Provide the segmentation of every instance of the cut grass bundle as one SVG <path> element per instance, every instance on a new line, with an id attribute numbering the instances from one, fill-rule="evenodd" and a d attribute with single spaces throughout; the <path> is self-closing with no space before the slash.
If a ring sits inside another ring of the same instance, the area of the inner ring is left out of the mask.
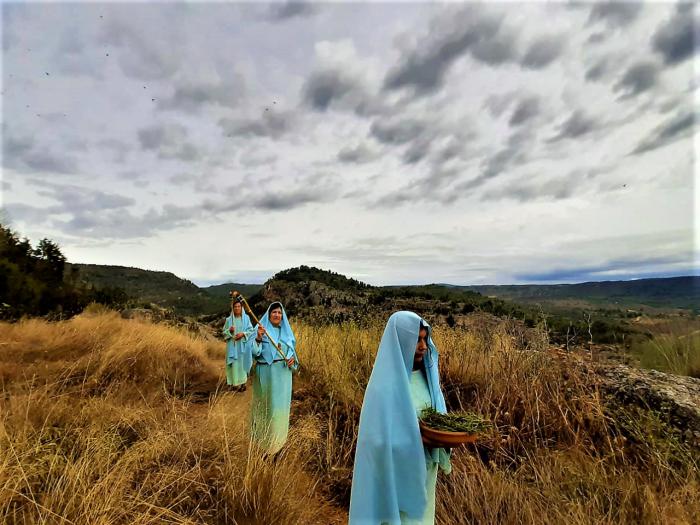
<path id="1" fill-rule="evenodd" d="M 444 414 L 437 412 L 434 408 L 430 407 L 423 410 L 419 419 L 427 426 L 433 429 L 446 432 L 462 432 L 472 434 L 482 433 L 488 431 L 493 427 L 492 423 L 476 414 L 465 412 L 455 412 Z"/>

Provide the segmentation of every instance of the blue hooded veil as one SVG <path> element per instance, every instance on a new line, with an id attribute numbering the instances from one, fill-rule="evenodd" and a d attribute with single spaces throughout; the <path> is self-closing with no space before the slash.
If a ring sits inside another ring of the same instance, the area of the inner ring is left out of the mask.
<path id="1" fill-rule="evenodd" d="M 274 340 L 277 331 L 269 319 L 269 314 L 272 307 L 279 305 L 282 311 L 282 320 L 280 324 L 280 335 L 276 342 L 281 344 L 282 352 L 286 358 L 295 357 L 295 363 L 292 368 L 296 369 L 299 363 L 296 351 L 296 339 L 289 323 L 287 315 L 283 305 L 279 302 L 272 302 L 264 314 L 260 319 L 260 324 L 271 334 Z M 280 354 L 269 341 L 267 336 L 263 335 L 261 348 L 257 345 L 255 345 L 254 338 L 251 339 L 253 345 L 253 354 L 262 359 L 268 364 L 272 364 L 276 360 L 281 358 Z M 254 329 L 254 333 L 257 332 L 257 324 Z"/>
<path id="2" fill-rule="evenodd" d="M 252 366 L 252 356 L 248 342 L 252 334 L 254 334 L 251 319 L 242 307 L 241 317 L 243 329 L 245 336 L 242 341 L 235 341 L 229 330 L 234 322 L 234 317 L 233 312 L 227 317 L 223 329 L 223 337 L 227 344 L 227 356 L 226 360 L 227 364 L 234 360 L 243 359 L 243 369 L 248 373 Z"/>
<path id="3" fill-rule="evenodd" d="M 427 505 L 426 482 L 427 472 L 426 461 L 440 462 L 440 449 L 424 448 L 410 392 L 410 378 L 421 322 L 428 332 L 427 350 L 423 360 L 433 408 L 442 413 L 446 412 L 445 400 L 440 388 L 437 350 L 432 340 L 430 326 L 413 312 L 401 311 L 392 314 L 386 325 L 365 394 L 361 411 L 353 474 L 349 520 L 350 525 L 378 525 L 382 523 L 393 525 L 401 523 L 400 511 L 410 518 L 421 517 Z"/>

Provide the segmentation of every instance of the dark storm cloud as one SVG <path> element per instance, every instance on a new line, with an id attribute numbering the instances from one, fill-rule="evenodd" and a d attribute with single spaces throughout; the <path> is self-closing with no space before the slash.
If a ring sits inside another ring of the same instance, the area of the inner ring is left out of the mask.
<path id="1" fill-rule="evenodd" d="M 303 18 L 315 15 L 318 11 L 318 6 L 309 2 L 294 0 L 270 6 L 268 13 L 268 20 L 279 22 L 295 18 Z"/>
<path id="2" fill-rule="evenodd" d="M 652 48 L 663 57 L 664 62 L 668 65 L 675 64 L 690 58 L 700 47 L 700 19 L 692 3 L 683 3 L 677 5 L 675 13 L 657 29 L 652 38 Z"/>
<path id="3" fill-rule="evenodd" d="M 138 131 L 138 138 L 143 150 L 158 150 L 162 147 L 181 140 L 186 136 L 186 131 L 182 126 L 176 125 L 153 125 Z"/>
<path id="4" fill-rule="evenodd" d="M 189 183 L 193 183 L 199 179 L 199 176 L 189 173 L 180 173 L 169 177 L 169 182 L 180 187 Z"/>
<path id="5" fill-rule="evenodd" d="M 517 126 L 533 119 L 540 113 L 540 102 L 537 96 L 527 96 L 520 100 L 514 110 L 509 120 L 509 124 L 512 126 Z"/>
<path id="6" fill-rule="evenodd" d="M 521 128 L 511 134 L 505 147 L 501 149 L 494 154 L 482 161 L 478 176 L 474 178 L 460 183 L 455 187 L 456 192 L 470 191 L 481 186 L 488 181 L 505 174 L 515 165 L 521 165 L 527 161 L 528 153 L 536 137 L 535 133 L 526 128 Z"/>
<path id="7" fill-rule="evenodd" d="M 601 125 L 597 120 L 580 110 L 577 110 L 572 113 L 570 117 L 560 125 L 558 133 L 553 137 L 548 140 L 548 142 L 557 142 L 565 139 L 576 138 L 583 136 L 593 131 Z"/>
<path id="8" fill-rule="evenodd" d="M 176 229 L 192 224 L 199 214 L 194 209 L 169 205 L 165 205 L 161 210 L 151 209 L 143 215 L 137 215 L 123 209 L 115 210 L 105 210 L 95 213 L 90 213 L 83 211 L 76 211 L 69 220 L 54 220 L 52 225 L 67 234 L 84 237 L 121 239 L 149 237 L 160 231 L 164 231 Z"/>
<path id="9" fill-rule="evenodd" d="M 280 191 L 263 193 L 256 192 L 247 198 L 245 205 L 253 209 L 265 211 L 287 211 L 313 204 L 321 204 L 334 202 L 340 194 L 341 186 L 334 173 L 314 173 L 293 179 L 287 184 L 285 189 Z"/>
<path id="10" fill-rule="evenodd" d="M 3 162 L 6 167 L 25 173 L 45 172 L 49 173 L 74 174 L 78 173 L 78 161 L 69 153 L 66 147 L 62 153 L 57 153 L 54 148 L 38 144 L 32 137 L 17 137 L 5 132 L 2 139 L 3 155 Z"/>
<path id="11" fill-rule="evenodd" d="M 178 159 L 187 162 L 198 160 L 202 158 L 203 154 L 196 146 L 187 140 L 188 133 L 186 128 L 178 124 L 159 124 L 144 128 L 138 131 L 138 139 L 143 150 L 156 152 L 159 158 L 166 159 Z"/>
<path id="12" fill-rule="evenodd" d="M 641 154 L 670 144 L 685 137 L 691 136 L 695 126 L 696 116 L 693 111 L 687 111 L 683 110 L 678 112 L 674 117 L 656 127 L 646 138 L 641 141 L 631 154 Z M 692 147 L 691 143 L 688 147 Z"/>
<path id="13" fill-rule="evenodd" d="M 384 87 L 389 90 L 410 87 L 418 94 L 431 94 L 442 87 L 446 73 L 454 62 L 467 53 L 477 60 L 486 64 L 495 65 L 515 60 L 517 56 L 517 48 L 513 34 L 502 27 L 502 19 L 496 15 L 488 14 L 477 8 L 470 8 L 459 13 L 452 17 L 436 19 L 431 25 L 430 39 L 426 38 L 421 40 L 421 44 L 417 49 L 407 52 L 385 78 Z"/>
<path id="14" fill-rule="evenodd" d="M 489 12 L 481 6 L 474 5 L 455 13 L 451 17 L 443 16 L 437 17 L 431 22 L 429 34 L 421 39 L 415 49 L 405 51 L 398 63 L 387 74 L 384 81 L 384 88 L 389 91 L 409 87 L 417 96 L 433 94 L 441 89 L 450 68 L 456 61 L 466 55 L 478 62 L 495 67 L 503 64 L 514 63 L 529 69 L 541 69 L 548 66 L 562 54 L 566 46 L 566 41 L 563 35 L 545 35 L 538 37 L 527 45 L 524 52 L 519 51 L 523 46 L 518 44 L 519 32 L 516 28 L 507 26 L 504 22 L 503 13 Z"/>
<path id="15" fill-rule="evenodd" d="M 158 109 L 192 112 L 196 111 L 206 105 L 213 105 L 225 108 L 235 108 L 245 95 L 245 83 L 242 75 L 234 75 L 231 79 L 205 82 L 199 81 L 184 83 L 175 86 L 173 95 L 158 101 Z"/>
<path id="16" fill-rule="evenodd" d="M 366 143 L 361 143 L 353 147 L 347 146 L 340 150 L 337 155 L 337 159 L 342 163 L 351 164 L 360 164 L 370 162 L 378 157 L 378 153 L 368 147 Z"/>
<path id="17" fill-rule="evenodd" d="M 633 2 L 614 0 L 607 0 L 609 1 L 597 2 L 592 5 L 589 15 L 588 23 L 602 22 L 610 26 L 616 26 L 620 27 L 628 25 L 638 17 L 643 7 L 643 2 Z"/>
<path id="18" fill-rule="evenodd" d="M 37 191 L 38 194 L 55 200 L 59 202 L 59 206 L 66 212 L 84 211 L 95 211 L 117 209 L 123 208 L 134 204 L 136 200 L 118 194 L 89 189 L 72 185 L 68 185 L 64 186 L 55 184 L 48 184 L 44 183 L 41 190 Z"/>
<path id="19" fill-rule="evenodd" d="M 672 275 L 681 276 L 691 275 L 698 273 L 693 267 L 693 259 L 682 256 L 674 257 L 656 257 L 625 259 L 613 259 L 601 264 L 592 266 L 561 268 L 553 269 L 540 272 L 530 272 L 513 274 L 515 279 L 525 282 L 581 282 L 607 280 L 634 279 L 656 277 L 669 277 L 669 271 L 662 271 L 665 266 L 672 266 L 678 268 L 678 264 L 683 265 L 681 269 L 677 269 Z M 652 268 L 660 268 L 657 270 L 649 270 Z"/>
<path id="20" fill-rule="evenodd" d="M 270 109 L 266 111 L 263 111 L 260 117 L 252 118 L 223 118 L 219 120 L 219 125 L 222 129 L 223 133 L 228 137 L 245 136 L 279 138 L 293 129 L 296 121 L 296 115 L 292 112 L 277 111 Z"/>
<path id="21" fill-rule="evenodd" d="M 506 112 L 518 96 L 518 92 L 507 92 L 509 93 L 489 95 L 482 106 L 488 110 L 492 117 L 498 118 Z"/>
<path id="22" fill-rule="evenodd" d="M 67 174 L 75 174 L 78 170 L 78 164 L 75 158 L 66 155 L 53 152 L 46 150 L 33 151 L 25 155 L 22 160 L 29 170 L 44 172 L 53 172 Z"/>
<path id="23" fill-rule="evenodd" d="M 350 79 L 346 78 L 338 71 L 329 70 L 314 72 L 307 80 L 303 88 L 303 99 L 311 108 L 321 111 L 326 111 L 334 100 L 340 100 L 347 94 L 356 89 L 356 85 Z"/>
<path id="24" fill-rule="evenodd" d="M 493 200 L 510 199 L 522 202 L 527 202 L 535 200 L 559 200 L 569 198 L 591 188 L 591 183 L 599 174 L 606 172 L 607 167 L 594 170 L 576 170 L 564 175 L 553 177 L 539 177 L 531 175 L 521 177 L 517 180 L 511 181 L 499 188 L 486 191 L 480 196 L 483 201 Z"/>
<path id="25" fill-rule="evenodd" d="M 609 70 L 610 66 L 610 57 L 604 57 L 599 59 L 595 64 L 588 68 L 585 74 L 585 79 L 588 81 L 597 81 L 601 79 Z"/>
<path id="26" fill-rule="evenodd" d="M 524 67 L 531 69 L 541 69 L 547 66 L 560 56 L 565 48 L 566 42 L 562 35 L 541 36 L 533 41 L 530 45 L 522 58 L 521 63 Z"/>
<path id="27" fill-rule="evenodd" d="M 323 112 L 333 108 L 349 110 L 364 116 L 378 113 L 380 104 L 378 100 L 367 92 L 360 79 L 356 78 L 345 71 L 335 68 L 324 68 L 313 72 L 306 80 L 302 88 L 302 103 L 316 111 Z"/>
<path id="28" fill-rule="evenodd" d="M 370 128 L 370 133 L 377 141 L 390 146 L 405 146 L 401 156 L 403 163 L 408 165 L 415 164 L 426 158 L 431 151 L 433 143 L 451 134 L 446 124 L 437 121 L 431 122 L 417 118 L 409 118 L 387 119 L 382 118 L 374 121 Z"/>
<path id="29" fill-rule="evenodd" d="M 381 119 L 375 120 L 371 126 L 370 131 L 371 135 L 380 142 L 385 144 L 398 145 L 405 144 L 419 137 L 428 130 L 428 124 L 424 121 L 418 119 L 408 118 L 400 118 L 395 120 L 389 120 Z"/>
<path id="30" fill-rule="evenodd" d="M 630 66 L 616 85 L 615 90 L 621 92 L 624 97 L 630 97 L 635 96 L 654 87 L 657 83 L 660 72 L 660 66 L 652 61 L 646 60 L 642 60 L 635 63 Z"/>
<path id="31" fill-rule="evenodd" d="M 19 158 L 33 149 L 35 145 L 34 139 L 28 136 L 20 137 L 9 135 L 4 129 L 2 142 L 3 148 L 3 158 L 5 162 Z"/>
<path id="32" fill-rule="evenodd" d="M 134 214 L 129 208 L 137 203 L 134 199 L 118 194 L 88 188 L 81 186 L 56 184 L 42 180 L 29 180 L 33 184 L 39 186 L 38 195 L 53 200 L 54 204 L 39 207 L 20 204 L 12 204 L 8 206 L 13 218 L 50 226 L 65 234 L 83 238 L 102 238 L 107 239 L 149 237 L 158 231 L 173 229 L 188 224 L 201 215 L 201 210 L 196 207 L 182 207 L 167 205 L 160 210 L 151 209 L 140 215 Z"/>
<path id="33" fill-rule="evenodd" d="M 330 196 L 325 194 L 325 192 L 312 188 L 306 188 L 280 193 L 275 193 L 265 194 L 256 199 L 252 203 L 252 207 L 263 210 L 270 211 L 288 211 L 310 203 L 317 203 L 329 201 Z"/>
<path id="34" fill-rule="evenodd" d="M 589 36 L 587 40 L 588 44 L 598 44 L 604 42 L 607 38 L 608 35 L 604 32 L 597 32 L 599 33 L 594 33 Z"/>
<path id="35" fill-rule="evenodd" d="M 293 178 L 285 182 L 284 186 L 278 190 L 272 191 L 260 191 L 257 186 L 245 185 L 222 189 L 220 193 L 232 195 L 222 200 L 206 199 L 199 208 L 210 214 L 215 214 L 244 209 L 263 211 L 290 211 L 311 204 L 329 203 L 337 199 L 340 188 L 333 174 L 317 174 Z"/>

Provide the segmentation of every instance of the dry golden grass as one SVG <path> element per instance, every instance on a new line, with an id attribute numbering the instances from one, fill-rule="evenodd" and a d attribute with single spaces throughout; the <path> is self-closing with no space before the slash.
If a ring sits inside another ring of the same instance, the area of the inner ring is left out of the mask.
<path id="1" fill-rule="evenodd" d="M 273 461 L 263 459 L 246 438 L 247 402 L 231 393 L 220 392 L 221 366 L 207 358 L 214 344 L 169 327 L 123 320 L 113 313 L 100 313 L 51 324 L 33 319 L 15 324 L 0 324 L 0 372 L 4 381 L 0 404 L 0 523 L 146 524 L 151 523 L 286 523 L 338 523 L 337 510 L 315 495 L 314 481 L 304 470 L 307 431 L 301 425 L 282 454 Z"/>
<path id="2" fill-rule="evenodd" d="M 700 321 L 696 319 L 684 318 L 674 318 L 655 322 L 657 323 L 647 325 L 648 331 L 653 337 L 649 340 L 635 342 L 630 351 L 639 358 L 642 367 L 651 368 L 676 374 L 700 378 Z"/>
<path id="3" fill-rule="evenodd" d="M 468 330 L 437 328 L 433 336 L 441 354 L 441 374 L 449 408 L 474 410 L 494 420 L 499 430 L 476 445 L 454 451 L 453 474 L 440 477 L 436 522 L 447 525 L 469 523 L 694 523 L 700 512 L 700 477 L 696 452 L 664 436 L 664 427 L 654 427 L 653 417 L 637 421 L 644 432 L 655 432 L 656 440 L 628 442 L 623 435 L 629 430 L 611 418 L 596 386 L 596 376 L 573 356 L 564 356 L 548 348 L 544 337 L 536 332 L 526 334 L 512 322 L 494 322 L 474 316 Z M 348 325 L 340 327 L 299 327 L 300 356 L 305 365 L 300 377 L 305 387 L 299 390 L 297 413 L 316 414 L 326 439 L 317 443 L 315 468 L 332 498 L 343 506 L 348 505 L 353 453 L 363 393 L 383 327 L 379 325 L 366 329 Z"/>
<path id="4" fill-rule="evenodd" d="M 302 370 L 296 377 L 289 444 L 275 460 L 265 459 L 247 440 L 248 395 L 223 391 L 223 343 L 213 343 L 172 327 L 125 320 L 110 312 L 92 310 L 73 319 L 55 324 L 33 319 L 0 327 L 0 523 L 148 524 L 163 523 L 251 524 L 256 523 L 344 523 L 348 501 L 359 410 L 383 327 L 296 325 Z M 510 322 L 482 322 L 476 316 L 467 330 L 436 329 L 435 339 L 440 349 L 443 384 L 450 407 L 477 410 L 497 423 L 499 429 L 476 446 L 454 451 L 452 475 L 439 477 L 437 511 L 439 524 L 486 523 L 693 523 L 700 514 L 700 480 L 697 462 L 681 444 L 661 439 L 633 443 L 624 442 L 622 428 L 610 417 L 587 368 L 546 349 L 546 342 L 538 332 L 525 333 Z"/>
<path id="5" fill-rule="evenodd" d="M 52 324 L 38 319 L 23 320 L 15 324 L 0 323 L 0 338 L 2 351 L 0 355 L 0 386 L 19 382 L 31 385 L 51 383 L 51 389 L 63 391 L 68 390 L 88 394 L 112 390 L 126 396 L 169 394 L 184 396 L 211 391 L 219 381 L 219 372 L 208 357 L 216 343 L 195 339 L 185 332 L 171 327 L 143 322 L 122 320 L 116 312 L 87 313 L 67 321 Z"/>

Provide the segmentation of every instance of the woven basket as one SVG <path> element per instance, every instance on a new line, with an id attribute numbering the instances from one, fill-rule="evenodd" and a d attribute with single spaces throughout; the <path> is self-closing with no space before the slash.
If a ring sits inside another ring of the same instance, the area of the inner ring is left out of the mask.
<path id="1" fill-rule="evenodd" d="M 477 441 L 479 435 L 465 432 L 453 432 L 434 429 L 428 426 L 421 420 L 419 420 L 419 427 L 423 440 L 434 446 L 450 448 L 469 443 L 473 443 Z"/>

